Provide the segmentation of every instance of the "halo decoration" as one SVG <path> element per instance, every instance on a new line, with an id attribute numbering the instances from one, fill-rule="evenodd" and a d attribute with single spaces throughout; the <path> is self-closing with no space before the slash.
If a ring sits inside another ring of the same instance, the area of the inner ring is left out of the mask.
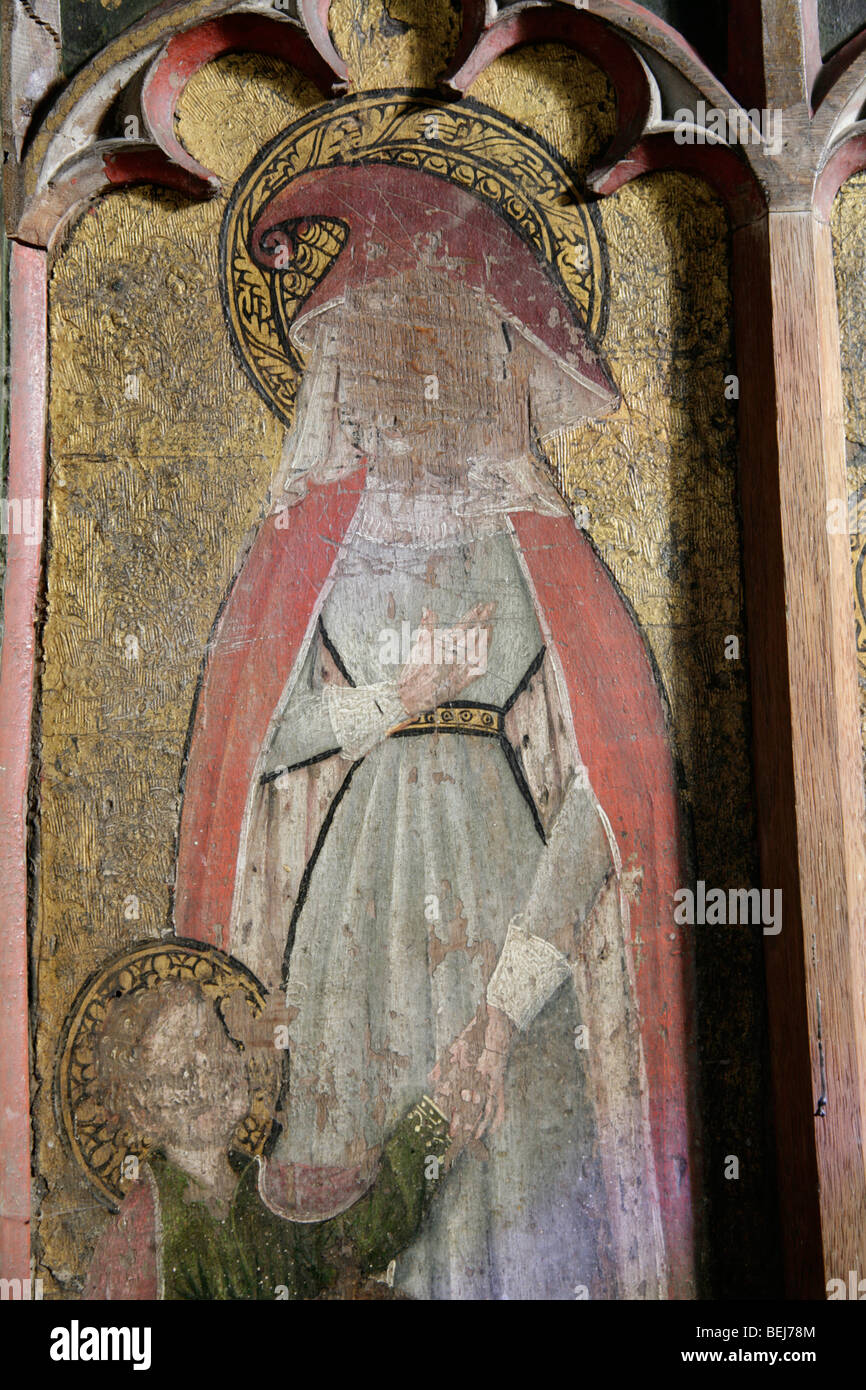
<path id="1" fill-rule="evenodd" d="M 262 209 L 302 174 L 332 166 L 385 165 L 405 167 L 457 185 L 497 209 L 546 266 L 593 341 L 601 340 L 606 326 L 607 253 L 596 207 L 586 199 L 571 168 L 538 136 L 495 111 L 469 99 L 445 105 L 437 95 L 399 89 L 361 93 L 315 108 L 271 141 L 238 180 L 225 213 L 220 236 L 220 279 L 224 310 L 233 345 L 253 385 L 284 424 L 291 427 L 302 361 L 287 339 L 292 322 L 345 243 L 349 228 L 336 218 L 310 218 L 293 231 L 292 261 L 288 270 L 267 270 L 252 255 L 252 230 Z"/>
<path id="2" fill-rule="evenodd" d="M 72 1152 L 102 1202 L 116 1211 L 131 1181 L 124 1173 L 124 1159 L 145 1157 L 146 1145 L 109 1111 L 99 1093 L 96 1056 L 97 1043 L 111 1000 L 154 988 L 169 980 L 198 984 L 204 996 L 218 1003 L 240 990 L 254 1019 L 264 1008 L 266 992 L 254 975 L 236 959 L 209 945 L 175 938 L 146 941 L 114 957 L 87 981 L 76 998 L 64 1028 L 55 1074 L 55 1102 L 63 1134 Z M 252 1100 L 250 1111 L 235 1131 L 233 1147 L 252 1156 L 262 1152 L 270 1134 L 279 1082 L 279 1068 L 254 1051 L 247 1058 Z"/>

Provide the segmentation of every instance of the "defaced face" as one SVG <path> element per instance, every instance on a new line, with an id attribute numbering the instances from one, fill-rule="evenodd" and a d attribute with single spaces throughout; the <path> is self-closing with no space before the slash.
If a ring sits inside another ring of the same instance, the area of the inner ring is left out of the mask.
<path id="1" fill-rule="evenodd" d="M 133 1121 L 149 1144 L 164 1144 L 169 1148 L 202 1149 L 217 1145 L 226 1148 L 236 1126 L 249 1111 L 249 1090 L 244 1058 L 227 1034 L 210 1001 L 197 993 L 191 998 L 167 999 L 165 1007 L 148 1026 L 139 1046 L 140 1072 L 132 1088 L 129 1107 Z"/>
<path id="2" fill-rule="evenodd" d="M 384 472 L 417 476 L 419 466 L 430 475 L 453 475 L 468 458 L 512 456 L 527 449 L 529 361 L 522 345 L 478 294 L 430 273 L 413 281 L 392 281 L 347 300 L 340 313 L 338 408 L 340 423 L 356 447 Z"/>

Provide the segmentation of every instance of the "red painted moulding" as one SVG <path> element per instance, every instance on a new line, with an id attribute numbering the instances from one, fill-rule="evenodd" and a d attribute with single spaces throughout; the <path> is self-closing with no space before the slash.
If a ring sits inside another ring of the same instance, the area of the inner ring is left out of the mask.
<path id="1" fill-rule="evenodd" d="M 30 1278 L 30 1154 L 27 920 L 28 916 L 27 811 L 36 645 L 36 612 L 41 566 L 41 543 L 11 531 L 7 538 L 7 569 L 4 602 L 4 632 L 0 673 L 0 857 L 0 983 L 3 1005 L 0 1015 L 0 1267 L 3 1278 Z M 44 483 L 44 446 L 46 395 L 47 257 L 44 251 L 12 243 L 10 268 L 11 374 L 8 499 L 28 500 L 42 514 Z"/>
<path id="2" fill-rule="evenodd" d="M 198 200 L 212 196 L 215 191 L 214 184 L 201 179 L 174 164 L 155 145 L 119 140 L 102 143 L 61 167 L 57 175 L 43 192 L 30 200 L 21 218 L 18 234 L 21 241 L 42 247 L 51 247 L 68 218 L 81 205 L 100 196 L 113 187 L 145 183 L 175 189 L 188 197 Z"/>
<path id="3" fill-rule="evenodd" d="M 328 20 L 330 0 L 299 0 L 298 9 L 308 33 L 311 43 L 329 68 L 344 82 L 348 79 L 348 70 L 345 62 L 334 46 L 330 36 Z"/>
<path id="4" fill-rule="evenodd" d="M 463 94 L 489 65 L 504 54 L 527 44 L 544 41 L 561 42 L 582 52 L 599 66 L 610 78 L 616 91 L 617 131 L 606 155 L 611 162 L 622 157 L 640 136 L 650 113 L 650 91 L 645 71 L 632 48 L 615 30 L 586 12 L 564 7 L 532 6 L 507 12 L 486 29 L 460 66 L 449 68 L 440 80 L 450 88 Z"/>
<path id="5" fill-rule="evenodd" d="M 214 193 L 213 179 L 203 179 L 180 167 L 155 146 L 138 148 L 126 141 L 126 148 L 119 147 L 106 153 L 101 157 L 107 185 L 128 185 L 138 183 L 147 183 L 175 189 L 193 198 L 205 198 Z"/>
<path id="6" fill-rule="evenodd" d="M 325 61 L 305 33 L 293 22 L 273 20 L 265 16 L 247 13 L 225 16 L 187 30 L 171 39 L 151 67 L 142 89 L 142 109 L 149 129 L 168 158 L 178 166 L 213 185 L 219 181 L 186 151 L 176 137 L 174 123 L 178 101 L 189 80 L 199 69 L 215 59 L 231 52 L 257 52 L 284 59 L 315 84 L 326 97 L 332 94 L 336 73 Z"/>
<path id="7" fill-rule="evenodd" d="M 861 131 L 847 139 L 835 150 L 819 173 L 816 183 L 813 201 L 813 207 L 820 220 L 828 222 L 834 200 L 844 182 L 853 175 L 866 169 L 866 132 Z"/>
<path id="8" fill-rule="evenodd" d="M 831 93 L 833 88 L 855 61 L 866 49 L 866 27 L 839 49 L 825 64 L 819 66 L 811 93 L 811 109 L 813 114 L 817 111 L 823 102 Z"/>
<path id="9" fill-rule="evenodd" d="M 487 0 L 462 0 L 462 20 L 461 31 L 458 42 L 447 71 L 457 72 L 469 58 L 495 13 L 494 6 L 488 5 Z"/>
<path id="10" fill-rule="evenodd" d="M 590 177 L 590 185 L 599 196 L 608 196 L 634 179 L 648 173 L 667 171 L 681 172 L 700 177 L 717 193 L 724 203 L 734 226 L 746 225 L 759 219 L 767 210 L 764 195 L 757 180 L 748 166 L 730 147 L 719 144 L 677 144 L 671 132 L 661 132 L 646 137 L 635 146 L 626 157 L 610 168 Z"/>
<path id="11" fill-rule="evenodd" d="M 604 163 L 589 173 L 586 181 L 599 196 L 609 195 L 640 174 L 674 169 L 701 177 L 720 195 L 736 224 L 749 223 L 766 212 L 765 197 L 752 171 L 735 152 L 724 146 L 680 146 L 665 132 L 640 139 L 650 112 L 650 90 L 643 66 L 618 25 L 635 20 L 676 49 L 715 84 L 715 80 L 699 56 L 674 28 L 630 0 L 622 0 L 603 16 L 559 5 L 537 5 L 530 0 L 505 12 L 488 26 L 461 64 L 454 63 L 441 80 L 454 90 L 464 94 L 481 73 L 502 54 L 533 42 L 560 41 L 576 48 L 598 64 L 613 83 L 617 100 L 617 132 L 604 157 Z"/>

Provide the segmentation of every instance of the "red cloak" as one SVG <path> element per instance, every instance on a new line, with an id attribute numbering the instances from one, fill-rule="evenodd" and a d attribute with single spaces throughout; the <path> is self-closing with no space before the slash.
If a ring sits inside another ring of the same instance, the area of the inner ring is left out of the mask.
<path id="1" fill-rule="evenodd" d="M 688 1043 L 693 1037 L 691 940 L 674 922 L 674 893 L 686 878 L 677 788 L 663 704 L 643 639 L 603 563 L 570 517 L 518 512 L 510 517 L 566 680 L 578 746 L 594 790 L 611 823 L 625 868 L 640 865 L 643 883 L 629 913 L 642 1042 L 649 1089 L 650 1119 L 672 1298 L 693 1298 L 695 1257 L 694 1088 Z M 276 514 L 266 520 L 224 606 L 211 641 L 193 723 L 182 807 L 175 899 L 176 934 L 229 950 L 229 927 L 243 819 L 254 769 L 270 722 L 305 637 L 316 602 L 359 501 L 366 475 L 361 470 L 334 484 L 313 489 L 291 512 L 291 526 L 278 529 Z"/>

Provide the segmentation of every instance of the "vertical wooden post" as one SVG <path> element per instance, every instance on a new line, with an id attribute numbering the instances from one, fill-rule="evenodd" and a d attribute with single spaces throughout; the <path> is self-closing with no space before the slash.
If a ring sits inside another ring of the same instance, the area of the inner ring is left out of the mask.
<path id="1" fill-rule="evenodd" d="M 830 231 L 812 209 L 813 158 L 806 91 L 810 16 L 803 22 L 799 0 L 763 0 L 762 17 L 767 106 L 779 113 L 786 142 L 769 193 L 770 215 L 733 236 L 741 403 L 742 493 L 753 715 L 753 746 L 763 883 L 783 890 L 783 931 L 766 942 L 779 1182 L 788 1295 L 826 1298 L 826 1280 L 866 1274 L 866 1011 L 866 825 L 861 767 L 853 602 L 848 538 L 827 525 L 832 505 L 847 497 L 839 338 Z"/>
<path id="2" fill-rule="evenodd" d="M 0 666 L 0 819 L 3 829 L 0 841 L 0 1090 L 0 1271 L 5 1278 L 30 1278 L 30 1192 L 27 895 L 27 804 L 36 647 L 35 621 L 41 564 L 47 353 L 46 330 L 46 252 L 13 243 L 10 258 L 11 393 L 9 422 L 8 525 L 3 644 Z M 15 506 L 29 506 L 28 529 L 14 523 Z M 38 535 L 26 533 L 38 521 Z"/>

